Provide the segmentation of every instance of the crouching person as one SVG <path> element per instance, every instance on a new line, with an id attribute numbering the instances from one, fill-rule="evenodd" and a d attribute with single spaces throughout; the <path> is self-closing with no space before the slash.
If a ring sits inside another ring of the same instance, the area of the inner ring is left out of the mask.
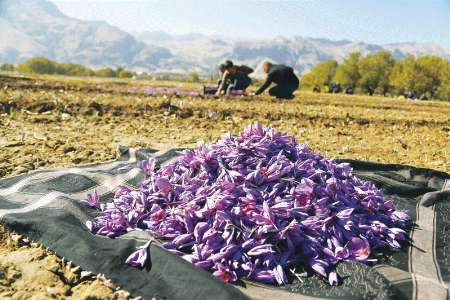
<path id="1" fill-rule="evenodd" d="M 224 65 L 225 69 L 217 91 L 216 95 L 220 95 L 224 93 L 230 95 L 234 91 L 240 91 L 244 92 L 249 87 L 251 83 L 251 79 L 248 75 L 254 70 L 246 66 L 238 66 L 234 65 L 231 61 L 227 61 Z"/>
<path id="2" fill-rule="evenodd" d="M 276 65 L 266 61 L 263 65 L 263 69 L 267 76 L 266 80 L 262 86 L 255 92 L 256 96 L 262 93 L 273 83 L 277 84 L 268 90 L 270 95 L 279 99 L 294 99 L 294 94 L 293 96 L 294 91 L 298 89 L 299 85 L 299 80 L 295 74 L 293 68 L 280 64 Z"/>

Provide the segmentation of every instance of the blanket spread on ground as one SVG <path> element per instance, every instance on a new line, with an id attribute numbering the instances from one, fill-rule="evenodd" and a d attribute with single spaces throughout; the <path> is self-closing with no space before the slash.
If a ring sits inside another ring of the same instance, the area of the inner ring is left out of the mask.
<path id="1" fill-rule="evenodd" d="M 151 244 L 151 265 L 145 271 L 130 267 L 124 263 L 129 254 L 151 238 L 147 233 L 135 231 L 115 239 L 92 235 L 84 223 L 95 216 L 96 211 L 81 204 L 80 200 L 96 190 L 100 194 L 102 202 L 111 200 L 118 185 L 137 187 L 144 177 L 137 165 L 140 160 L 154 156 L 160 165 L 177 156 L 177 149 L 161 152 L 120 148 L 121 156 L 118 160 L 106 163 L 72 168 L 63 168 L 36 172 L 0 180 L 0 222 L 7 227 L 40 243 L 88 271 L 104 274 L 116 284 L 136 295 L 142 296 L 146 299 L 292 299 L 424 299 L 443 300 L 449 298 L 450 276 L 450 175 L 442 172 L 407 166 L 347 160 L 353 167 L 355 175 L 373 182 L 384 191 L 386 196 L 394 200 L 398 208 L 409 210 L 415 224 L 409 233 L 413 244 L 400 252 L 390 253 L 374 266 L 351 263 L 339 264 L 338 271 L 344 278 L 343 285 L 331 287 L 316 276 L 302 278 L 282 287 L 269 286 L 245 281 L 234 285 L 222 283 L 207 272 L 194 266 L 162 248 L 156 243 Z"/>

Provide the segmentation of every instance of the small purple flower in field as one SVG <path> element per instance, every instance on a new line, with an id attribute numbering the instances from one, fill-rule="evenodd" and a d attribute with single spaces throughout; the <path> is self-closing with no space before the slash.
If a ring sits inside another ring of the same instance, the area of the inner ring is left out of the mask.
<path id="1" fill-rule="evenodd" d="M 86 199 L 81 200 L 82 203 L 92 208 L 95 208 L 100 209 L 99 196 L 96 190 L 92 194 L 88 194 Z"/>
<path id="2" fill-rule="evenodd" d="M 142 93 L 143 92 L 150 95 L 177 95 L 194 96 L 198 96 L 202 95 L 202 92 L 198 91 L 181 89 L 168 87 L 145 87 L 143 88 L 142 89 Z"/>
<path id="3" fill-rule="evenodd" d="M 214 94 L 218 87 L 206 87 L 201 90 L 191 90 L 168 87 L 142 87 L 141 90 L 144 93 L 150 95 L 178 95 L 194 97 L 205 95 L 209 95 Z M 228 95 L 237 97 L 247 95 L 241 90 L 234 90 Z M 128 87 L 128 92 L 134 92 L 138 91 L 138 87 Z"/>
<path id="4" fill-rule="evenodd" d="M 245 92 L 241 90 L 232 90 L 229 95 L 232 96 L 244 96 L 245 94 Z"/>
<path id="5" fill-rule="evenodd" d="M 208 113 L 208 117 L 213 120 L 217 119 L 218 115 L 219 114 L 215 111 L 209 110 Z"/>
<path id="6" fill-rule="evenodd" d="M 371 255 L 384 249 L 398 250 L 406 239 L 405 229 L 411 219 L 406 212 L 396 210 L 392 200 L 385 200 L 382 192 L 371 183 L 354 176 L 350 165 L 337 163 L 311 151 L 306 145 L 297 143 L 294 137 L 256 123 L 247 128 L 238 136 L 226 135 L 216 143 L 211 145 L 200 144 L 197 149 L 183 151 L 177 160 L 157 169 L 153 158 L 139 164 L 146 177 L 137 191 L 126 187 L 119 187 L 112 202 L 99 204 L 94 196 L 85 201 L 99 208 L 100 213 L 96 218 L 85 223 L 91 232 L 110 237 L 115 237 L 136 229 L 143 230 L 166 241 L 162 246 L 194 265 L 210 271 L 213 275 L 226 282 L 232 282 L 242 278 L 268 283 L 282 285 L 289 282 L 285 272 L 299 266 L 308 273 L 313 273 L 328 281 L 330 285 L 339 285 L 342 280 L 336 272 L 337 265 L 341 262 L 353 262 L 368 263 L 372 261 Z M 143 268 L 149 253 L 140 248 L 127 259 L 127 263 Z M 148 92 L 183 93 L 176 88 L 149 88 Z M 209 118 L 217 118 L 217 112 L 209 111 Z"/>
<path id="7" fill-rule="evenodd" d="M 147 264 L 150 259 L 150 250 L 151 240 L 144 245 L 140 247 L 134 252 L 126 259 L 126 263 L 131 266 L 139 268 L 144 268 Z"/>

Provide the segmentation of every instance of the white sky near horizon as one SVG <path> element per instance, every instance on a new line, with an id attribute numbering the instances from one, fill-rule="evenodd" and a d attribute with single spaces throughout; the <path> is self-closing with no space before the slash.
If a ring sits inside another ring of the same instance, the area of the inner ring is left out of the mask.
<path id="1" fill-rule="evenodd" d="M 198 33 L 249 38 L 270 38 L 278 36 L 292 37 L 296 35 L 337 40 L 344 39 L 381 44 L 401 42 L 427 42 L 436 43 L 450 48 L 450 0 L 299 0 L 295 1 L 283 0 L 154 0 L 52 0 L 63 13 L 76 18 L 90 20 L 102 20 L 129 32 L 162 31 L 174 34 Z"/>

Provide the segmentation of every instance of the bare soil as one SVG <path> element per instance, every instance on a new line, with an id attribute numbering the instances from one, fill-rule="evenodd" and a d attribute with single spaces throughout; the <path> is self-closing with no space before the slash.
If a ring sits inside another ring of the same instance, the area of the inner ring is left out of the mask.
<path id="1" fill-rule="evenodd" d="M 201 141 L 212 142 L 228 131 L 235 133 L 257 120 L 266 125 L 271 124 L 280 130 L 296 135 L 299 141 L 307 143 L 313 149 L 328 157 L 361 159 L 389 163 L 399 163 L 435 169 L 446 172 L 450 172 L 450 103 L 433 101 L 415 101 L 378 97 L 299 93 L 293 101 L 281 101 L 262 97 L 216 98 L 153 95 L 147 95 L 142 91 L 142 87 L 162 84 L 153 82 L 86 81 L 62 79 L 16 79 L 0 77 L 0 178 L 40 169 L 105 161 L 116 158 L 118 145 L 153 148 L 192 147 Z M 0 227 L 0 299 L 129 299 L 125 292 L 116 293 L 113 284 L 104 279 L 86 276 L 81 278 L 81 270 L 70 271 L 76 266 L 69 266 L 55 255 L 30 241 L 24 240 Z M 172 85 L 196 88 L 200 86 L 178 83 L 168 83 Z"/>

